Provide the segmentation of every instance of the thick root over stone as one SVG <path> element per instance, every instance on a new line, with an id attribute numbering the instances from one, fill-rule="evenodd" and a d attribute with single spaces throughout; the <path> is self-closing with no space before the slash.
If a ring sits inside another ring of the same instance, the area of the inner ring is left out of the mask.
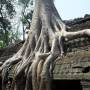
<path id="1" fill-rule="evenodd" d="M 64 41 L 74 39 L 79 37 L 90 36 L 90 29 L 82 30 L 75 32 L 67 32 L 66 30 L 67 26 L 63 23 L 57 12 L 55 7 L 54 6 L 53 0 L 36 0 L 35 3 L 36 3 L 36 7 L 34 11 L 31 27 L 29 35 L 23 46 L 13 57 L 9 59 L 1 66 L 2 78 L 2 86 L 3 86 L 2 90 L 50 90 L 51 88 L 52 75 L 50 75 L 52 70 L 50 69 L 53 62 L 59 57 L 61 57 L 62 58 L 65 52 L 64 51 Z M 14 75 L 11 75 L 12 74 Z"/>

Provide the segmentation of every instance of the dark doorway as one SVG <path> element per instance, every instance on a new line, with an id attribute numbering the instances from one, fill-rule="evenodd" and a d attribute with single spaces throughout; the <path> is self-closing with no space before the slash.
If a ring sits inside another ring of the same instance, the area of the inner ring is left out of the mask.
<path id="1" fill-rule="evenodd" d="M 80 80 L 53 80 L 52 83 L 52 90 L 82 90 L 82 87 L 80 83 Z"/>
<path id="2" fill-rule="evenodd" d="M 0 76 L 0 90 L 2 90 L 2 80 Z"/>

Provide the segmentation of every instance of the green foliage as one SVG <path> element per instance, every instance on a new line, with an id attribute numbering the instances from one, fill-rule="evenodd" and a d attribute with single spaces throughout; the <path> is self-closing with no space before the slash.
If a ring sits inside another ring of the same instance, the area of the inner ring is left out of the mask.
<path id="1" fill-rule="evenodd" d="M 33 3 L 33 0 L 19 0 L 19 4 L 20 3 L 24 5 L 23 7 L 22 16 L 21 20 L 24 25 L 26 25 L 31 22 L 33 11 L 34 10 L 30 10 L 27 14 L 27 10 L 26 10 L 29 6 L 30 4 L 32 7 Z"/>
<path id="2" fill-rule="evenodd" d="M 23 9 L 22 12 L 21 19 L 23 30 L 23 39 L 25 39 L 25 33 L 26 29 L 29 29 L 30 28 L 30 24 L 32 19 L 33 9 L 32 8 L 33 4 L 33 0 L 18 0 L 20 5 L 21 5 Z M 29 7 L 29 11 L 28 9 Z"/>
<path id="3" fill-rule="evenodd" d="M 4 47 L 3 41 L 0 41 L 0 48 Z"/>
<path id="4" fill-rule="evenodd" d="M 12 5 L 13 0 L 0 0 L 0 13 L 2 17 L 8 17 L 12 18 L 15 14 L 16 13 L 14 8 L 13 3 Z"/>
<path id="5" fill-rule="evenodd" d="M 19 2 L 20 3 L 25 5 L 29 3 L 30 0 L 18 0 Z"/>
<path id="6" fill-rule="evenodd" d="M 0 47 L 5 47 L 14 41 L 15 43 L 17 39 L 18 41 L 20 37 L 20 34 L 18 30 L 17 29 L 13 31 L 12 32 L 12 27 L 13 27 L 11 23 L 11 19 L 13 19 L 17 12 L 16 13 L 14 5 L 16 4 L 13 2 L 17 0 L 0 0 Z M 33 0 L 18 0 L 20 6 L 23 8 L 21 17 L 20 18 L 22 19 L 20 19 L 22 23 L 23 30 L 22 31 L 24 32 L 23 36 L 25 34 L 25 30 L 30 28 L 30 25 L 32 17 L 33 10 L 30 10 L 28 13 L 27 8 L 33 5 Z M 19 25 L 18 23 L 17 27 Z"/>
<path id="7" fill-rule="evenodd" d="M 10 17 L 13 17 L 15 15 L 15 11 L 13 7 L 13 3 L 12 5 L 9 1 L 8 3 L 7 1 L 6 8 L 8 15 L 10 15 Z"/>
<path id="8" fill-rule="evenodd" d="M 8 45 L 10 40 L 10 36 L 9 38 L 11 30 L 12 27 L 11 24 L 10 19 L 13 18 L 13 17 L 15 14 L 16 13 L 14 7 L 12 3 L 12 0 L 0 0 L 0 47 L 4 47 Z"/>
<path id="9" fill-rule="evenodd" d="M 29 3 L 31 5 L 33 5 L 33 0 L 18 0 L 19 3 L 25 5 L 23 6 L 28 7 Z"/>
<path id="10" fill-rule="evenodd" d="M 32 18 L 33 11 L 31 10 L 30 12 L 24 15 L 23 13 L 21 20 L 23 24 L 24 25 L 29 28 L 30 28 L 30 25 Z"/>
<path id="11" fill-rule="evenodd" d="M 0 18 L 0 41 L 4 41 L 3 42 L 1 45 L 4 46 L 8 45 L 9 41 L 9 33 L 11 30 L 11 25 L 8 19 L 2 18 Z M 3 44 L 4 45 L 2 45 L 2 44 Z"/>

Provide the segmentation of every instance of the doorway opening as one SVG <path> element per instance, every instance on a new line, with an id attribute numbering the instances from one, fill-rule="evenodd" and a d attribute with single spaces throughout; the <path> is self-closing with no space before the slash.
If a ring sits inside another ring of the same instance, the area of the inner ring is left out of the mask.
<path id="1" fill-rule="evenodd" d="M 52 89 L 50 90 L 82 90 L 82 87 L 80 83 L 80 80 L 53 80 L 52 83 L 52 87 L 51 85 Z"/>
<path id="2" fill-rule="evenodd" d="M 0 76 L 0 90 L 2 90 L 2 80 Z"/>

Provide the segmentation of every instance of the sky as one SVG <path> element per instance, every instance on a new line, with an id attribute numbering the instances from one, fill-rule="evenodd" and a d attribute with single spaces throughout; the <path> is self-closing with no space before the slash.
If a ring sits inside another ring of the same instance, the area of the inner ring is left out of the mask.
<path id="1" fill-rule="evenodd" d="M 55 0 L 55 5 L 60 15 L 63 20 L 73 19 L 78 17 L 82 17 L 86 14 L 90 14 L 90 0 Z"/>

